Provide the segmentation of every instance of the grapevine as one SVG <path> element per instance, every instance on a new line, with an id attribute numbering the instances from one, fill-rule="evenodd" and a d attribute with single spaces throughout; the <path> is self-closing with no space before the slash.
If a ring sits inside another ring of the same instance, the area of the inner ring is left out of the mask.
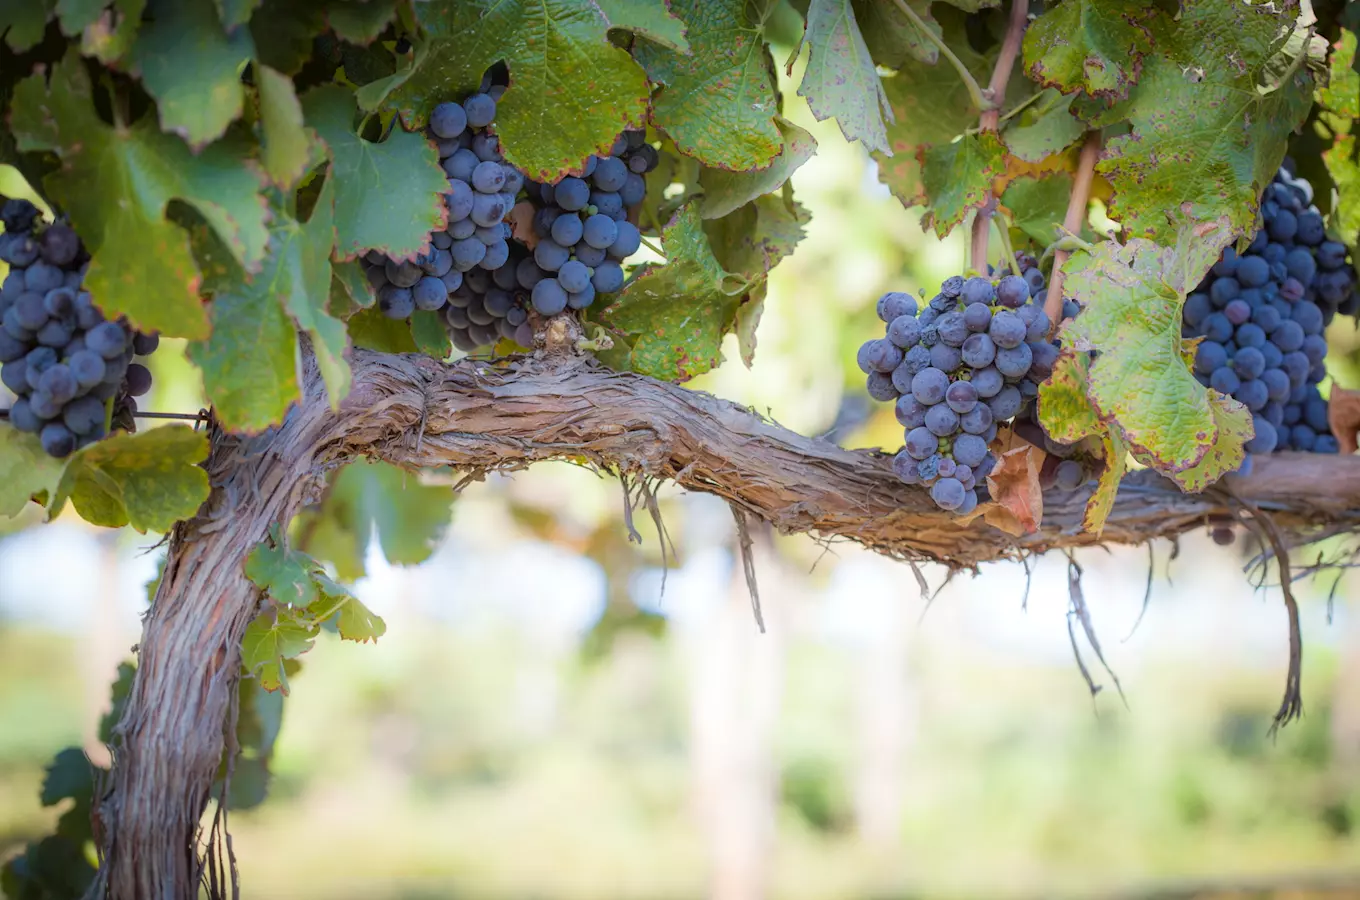
<path id="1" fill-rule="evenodd" d="M 1178 4 L 1005 0 L 554 2 L 103 0 L 12 3 L 0 13 L 0 264 L 0 516 L 76 514 L 94 525 L 164 536 L 167 560 L 108 729 L 115 764 L 55 833 L 4 865 L 3 889 L 18 896 L 161 897 L 230 896 L 235 868 L 221 819 L 202 842 L 198 829 L 209 796 L 230 809 L 233 764 L 269 765 L 242 697 L 283 691 L 324 628 L 358 644 L 382 638 L 387 625 L 349 591 L 373 532 L 394 564 L 425 560 L 468 482 L 548 460 L 567 460 L 619 478 L 630 537 L 640 504 L 659 520 L 658 481 L 717 495 L 732 506 L 754 596 L 748 524 L 856 543 L 895 558 L 965 568 L 1047 552 L 1207 532 L 1225 545 L 1249 528 L 1289 614 L 1287 684 L 1277 725 L 1299 714 L 1302 642 L 1296 578 L 1354 567 L 1341 540 L 1360 531 L 1359 397 L 1351 392 L 1360 173 L 1355 5 L 1186 0 Z M 786 339 L 788 309 L 832 359 L 814 380 L 839 397 L 842 375 L 868 419 L 828 439 L 794 433 L 765 413 L 686 385 L 736 358 L 754 369 Z M 923 236 L 873 217 L 895 201 L 920 220 Z M 1097 647 L 1074 559 L 1071 615 Z M 852 216 L 845 216 L 843 170 L 864 163 Z M 43 860 L 71 860 L 62 892 L 49 891 Z M 452 472 L 455 488 L 418 482 L 416 468 Z M 1317 544 L 1303 575 L 1289 556 Z"/>

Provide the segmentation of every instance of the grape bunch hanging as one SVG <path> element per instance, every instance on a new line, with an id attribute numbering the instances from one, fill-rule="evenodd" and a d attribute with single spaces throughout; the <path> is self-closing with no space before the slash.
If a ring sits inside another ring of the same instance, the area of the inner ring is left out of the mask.
<path id="1" fill-rule="evenodd" d="M 1356 274 L 1342 243 L 1327 239 L 1322 215 L 1312 204 L 1312 185 L 1283 168 L 1265 191 L 1261 205 L 1263 225 L 1242 255 L 1229 247 L 1185 303 L 1183 333 L 1188 338 L 1203 338 L 1196 350 L 1194 369 L 1198 381 L 1238 400 L 1251 410 L 1255 432 L 1246 449 L 1252 453 L 1292 450 L 1325 453 L 1338 453 L 1338 444 L 1329 427 L 1327 403 L 1316 387 L 1326 374 L 1324 360 L 1328 349 L 1323 330 L 1336 314 L 1355 315 L 1360 298 L 1355 291 Z"/>
<path id="2" fill-rule="evenodd" d="M 590 156 L 580 176 L 567 176 L 553 184 L 532 182 L 505 161 L 492 128 L 503 87 L 489 82 L 461 103 L 442 102 L 430 113 L 429 130 L 448 180 L 446 229 L 430 233 L 431 250 L 412 261 L 395 261 L 374 250 L 365 255 L 367 276 L 376 290 L 379 309 L 390 318 L 404 319 L 417 310 L 441 310 L 451 341 L 465 353 L 505 337 L 527 348 L 534 344 L 529 312 L 545 317 L 590 307 L 598 296 L 618 292 L 625 282 L 622 261 L 639 249 L 642 234 L 630 216 L 646 195 L 644 175 L 658 164 L 658 152 L 645 142 L 645 130 L 623 132 L 606 156 Z M 510 213 L 526 201 L 532 211 L 532 237 L 515 238 Z"/>
<path id="3" fill-rule="evenodd" d="M 964 515 L 977 507 L 984 479 L 998 462 L 990 446 L 1000 424 L 1012 420 L 1034 401 L 1038 385 L 1051 374 L 1059 352 L 1048 336 L 1052 324 L 1042 307 L 1046 280 L 1030 258 L 1020 259 L 1021 275 L 1005 274 L 998 278 L 954 276 L 944 281 L 939 292 L 923 307 L 909 293 L 888 292 L 878 301 L 878 314 L 887 326 L 886 337 L 865 342 L 858 352 L 858 364 L 868 376 L 868 390 L 873 399 L 896 402 L 896 417 L 904 429 L 905 447 L 894 457 L 894 471 L 904 483 L 926 486 L 937 507 Z"/>
<path id="4" fill-rule="evenodd" d="M 82 285 L 89 258 L 74 230 L 60 222 L 39 228 L 39 210 L 26 200 L 9 199 L 0 211 L 6 231 L 0 237 L 0 259 L 10 266 L 0 290 L 0 381 L 15 397 L 8 410 L 9 423 L 20 431 L 38 434 L 45 453 L 61 458 L 104 437 L 112 425 L 131 430 L 136 398 L 151 389 L 151 373 L 134 358 L 152 353 L 159 343 L 157 335 L 137 332 L 122 319 L 109 322 Z"/>

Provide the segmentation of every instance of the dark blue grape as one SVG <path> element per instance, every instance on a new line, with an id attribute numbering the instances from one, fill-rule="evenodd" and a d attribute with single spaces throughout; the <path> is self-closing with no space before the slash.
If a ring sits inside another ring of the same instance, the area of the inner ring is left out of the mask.
<path id="1" fill-rule="evenodd" d="M 503 195 L 478 193 L 474 198 L 473 208 L 470 218 L 476 225 L 489 227 L 501 222 L 509 207 Z"/>
<path id="2" fill-rule="evenodd" d="M 556 204 L 566 210 L 574 211 L 582 209 L 588 203 L 590 192 L 590 187 L 584 180 L 568 175 L 554 186 Z"/>
<path id="3" fill-rule="evenodd" d="M 953 440 L 953 453 L 956 462 L 975 469 L 981 465 L 989 453 L 987 443 L 978 434 L 966 432 Z"/>
<path id="4" fill-rule="evenodd" d="M 506 179 L 506 171 L 504 166 L 498 162 L 488 161 L 482 161 L 474 168 L 470 180 L 473 187 L 480 192 L 490 194 L 498 193 L 504 187 Z"/>
<path id="5" fill-rule="evenodd" d="M 962 360 L 975 369 L 980 369 L 991 365 L 995 358 L 996 348 L 991 338 L 987 334 L 977 333 L 969 336 L 964 342 L 961 349 Z"/>
<path id="6" fill-rule="evenodd" d="M 946 373 L 933 367 L 927 367 L 913 376 L 912 385 L 912 393 L 923 404 L 932 405 L 942 401 L 949 385 L 949 379 Z"/>
<path id="7" fill-rule="evenodd" d="M 1249 322 L 1238 327 L 1233 337 L 1236 344 L 1240 347 L 1247 347 L 1258 348 L 1267 342 L 1267 336 L 1261 327 Z M 1290 349 L 1281 346 L 1282 350 Z"/>
<path id="8" fill-rule="evenodd" d="M 1307 335 L 1303 341 L 1301 349 L 1314 368 L 1320 365 L 1326 354 L 1327 348 L 1325 339 L 1319 335 Z"/>
<path id="9" fill-rule="evenodd" d="M 908 349 L 905 355 L 902 366 L 912 376 L 929 367 L 931 359 L 930 349 L 919 344 Z"/>
<path id="10" fill-rule="evenodd" d="M 968 337 L 970 332 L 966 324 L 962 313 L 954 311 L 941 315 L 935 324 L 940 340 L 952 347 L 960 347 Z"/>
<path id="11" fill-rule="evenodd" d="M 1298 216 L 1296 239 L 1299 243 L 1309 246 L 1317 246 L 1325 240 L 1325 224 L 1320 213 L 1309 209 Z"/>
<path id="12" fill-rule="evenodd" d="M 916 300 L 909 294 L 902 292 L 890 292 L 882 295 L 877 302 L 876 308 L 879 318 L 886 323 L 891 323 L 903 316 L 916 316 L 918 311 Z"/>
<path id="13" fill-rule="evenodd" d="M 969 381 L 953 382 L 946 391 L 945 402 L 954 412 L 961 414 L 969 412 L 978 402 L 979 397 L 976 387 Z"/>
<path id="14" fill-rule="evenodd" d="M 878 339 L 870 342 L 871 346 L 867 354 L 867 359 L 871 370 L 887 373 L 891 373 L 903 360 L 903 351 L 885 339 Z"/>
<path id="15" fill-rule="evenodd" d="M 998 349 L 994 363 L 995 367 L 1002 375 L 1012 379 L 1018 379 L 1024 377 L 1028 372 L 1032 364 L 1033 358 L 1031 348 L 1026 344 L 1022 343 L 1015 347 Z"/>
<path id="16" fill-rule="evenodd" d="M 959 425 L 959 415 L 943 403 L 939 403 L 929 408 L 925 416 L 925 426 L 930 432 L 938 437 L 947 437 L 956 431 Z"/>
<path id="17" fill-rule="evenodd" d="M 1288 431 L 1288 440 L 1294 449 L 1306 452 L 1313 451 L 1317 435 L 1313 429 L 1303 424 L 1298 424 L 1291 427 Z"/>
<path id="18" fill-rule="evenodd" d="M 925 418 L 927 410 L 933 408 L 920 403 L 911 393 L 906 393 L 897 400 L 894 411 L 897 420 L 905 429 L 910 430 L 925 425 Z"/>
<path id="19" fill-rule="evenodd" d="M 1018 413 L 1023 403 L 1023 399 L 1018 389 L 1011 385 L 1007 385 L 994 397 L 986 402 L 991 412 L 993 421 L 1004 421 L 1008 420 Z"/>
<path id="20" fill-rule="evenodd" d="M 1306 336 L 1303 327 L 1296 321 L 1290 320 L 1280 324 L 1270 336 L 1270 341 L 1283 352 L 1287 353 L 1301 349 Z"/>
<path id="21" fill-rule="evenodd" d="M 897 346 L 906 349 L 916 344 L 920 337 L 921 327 L 918 320 L 914 316 L 904 315 L 893 319 L 887 330 L 887 336 L 890 341 Z"/>
<path id="22" fill-rule="evenodd" d="M 57 458 L 63 458 L 75 450 L 76 444 L 76 437 L 65 425 L 59 422 L 50 422 L 42 427 L 40 434 L 40 442 L 44 451 L 51 456 Z"/>
<path id="23" fill-rule="evenodd" d="M 1300 351 L 1293 351 L 1284 354 L 1280 366 L 1289 378 L 1292 388 L 1297 388 L 1305 383 L 1312 364 L 1306 355 Z"/>
<path id="24" fill-rule="evenodd" d="M 1015 275 L 1008 275 L 1000 280 L 995 289 L 997 300 L 1004 307 L 1015 309 L 1026 303 L 1030 298 L 1030 287 L 1023 277 Z"/>
<path id="25" fill-rule="evenodd" d="M 989 398 L 995 396 L 1004 386 L 1004 377 L 995 367 L 987 366 L 974 372 L 970 380 L 980 398 Z"/>
<path id="26" fill-rule="evenodd" d="M 918 477 L 921 482 L 928 484 L 936 479 L 939 474 L 939 465 L 942 458 L 937 452 L 918 462 L 917 469 Z"/>
<path id="27" fill-rule="evenodd" d="M 614 240 L 607 248 L 609 255 L 616 259 L 625 259 L 637 252 L 641 245 L 641 234 L 636 226 L 626 220 L 615 222 L 616 236 Z M 589 246 L 596 246 L 588 241 Z"/>
<path id="28" fill-rule="evenodd" d="M 1248 408 L 1254 412 L 1263 409 L 1269 400 L 1268 391 L 1264 383 L 1259 380 L 1254 379 L 1243 381 L 1234 396 Z"/>
<path id="29" fill-rule="evenodd" d="M 91 435 L 103 430 L 105 415 L 104 404 L 94 397 L 86 396 L 75 399 L 63 409 L 62 421 L 70 431 L 79 436 Z"/>
<path id="30" fill-rule="evenodd" d="M 1252 316 L 1252 310 L 1250 304 L 1239 298 L 1233 300 L 1226 304 L 1223 311 L 1224 314 L 1233 325 L 1240 325 L 1246 323 Z"/>
<path id="31" fill-rule="evenodd" d="M 592 176 L 595 186 L 604 191 L 618 191 L 623 187 L 629 173 L 628 167 L 624 161 L 616 157 L 607 157 L 600 160 Z"/>
<path id="32" fill-rule="evenodd" d="M 1250 255 L 1242 258 L 1237 266 L 1235 279 L 1242 287 L 1260 287 L 1270 281 L 1270 266 L 1268 261 L 1260 256 Z M 1237 295 L 1234 289 L 1232 296 Z"/>
<path id="33" fill-rule="evenodd" d="M 1026 343 L 1044 342 L 1048 336 L 1052 324 L 1044 310 L 1038 307 L 1025 307 L 1035 309 L 1036 313 L 1027 324 Z"/>
<path id="34" fill-rule="evenodd" d="M 1076 300 L 1069 298 L 1063 299 L 1062 314 L 1063 320 L 1074 319 L 1080 314 L 1081 308 L 1080 304 Z"/>
<path id="35" fill-rule="evenodd" d="M 572 293 L 583 291 L 589 284 L 593 273 L 586 265 L 578 260 L 569 260 L 559 269 L 557 277 L 563 288 Z"/>
<path id="36" fill-rule="evenodd" d="M 127 334 L 123 327 L 114 322 L 105 322 L 88 331 L 85 339 L 87 348 L 97 353 L 105 359 L 112 359 L 122 354 L 127 346 Z"/>
<path id="37" fill-rule="evenodd" d="M 988 329 L 988 334 L 997 347 L 1002 349 L 1015 348 L 1023 344 L 1026 336 L 1027 326 L 1015 313 L 1008 310 L 999 310 L 993 316 Z"/>
<path id="38" fill-rule="evenodd" d="M 1263 371 L 1259 377 L 1267 388 L 1269 400 L 1282 403 L 1286 401 L 1291 391 L 1291 382 L 1289 376 L 1279 368 L 1271 368 Z"/>
<path id="39" fill-rule="evenodd" d="M 557 272 L 560 268 L 570 257 L 570 251 L 565 247 L 549 239 L 539 240 L 534 250 L 534 259 L 539 268 L 547 272 Z"/>
<path id="40" fill-rule="evenodd" d="M 507 263 L 510 251 L 508 241 L 502 240 L 487 246 L 486 253 L 478 265 L 483 269 L 490 271 L 499 269 Z"/>
<path id="41" fill-rule="evenodd" d="M 931 496 L 937 506 L 945 510 L 956 510 L 963 506 L 966 493 L 962 485 L 957 479 L 950 477 L 942 477 L 931 486 Z"/>
<path id="42" fill-rule="evenodd" d="M 924 426 L 920 426 L 909 430 L 905 435 L 905 448 L 912 457 L 918 460 L 926 459 L 937 452 L 939 445 L 938 437 Z"/>
<path id="43" fill-rule="evenodd" d="M 981 303 L 989 305 L 996 300 L 996 292 L 990 280 L 979 276 L 975 276 L 966 280 L 960 287 L 960 293 L 953 296 L 961 296 L 965 307 L 974 303 Z"/>
<path id="44" fill-rule="evenodd" d="M 592 277 L 592 284 L 598 293 L 602 294 L 615 293 L 623 287 L 624 277 L 622 268 L 617 262 L 607 261 L 597 266 Z"/>
<path id="45" fill-rule="evenodd" d="M 568 307 L 572 309 L 579 310 L 588 308 L 594 301 L 596 294 L 594 287 L 588 281 L 585 286 L 581 291 L 568 293 Z"/>
<path id="46" fill-rule="evenodd" d="M 1262 304 L 1252 311 L 1251 321 L 1262 329 L 1265 333 L 1270 334 L 1276 330 L 1283 320 L 1280 312 L 1273 306 Z"/>
<path id="47" fill-rule="evenodd" d="M 613 219 L 605 215 L 596 213 L 585 220 L 583 231 L 583 238 L 588 245 L 600 249 L 610 249 L 619 235 L 618 226 Z"/>
<path id="48" fill-rule="evenodd" d="M 406 319 L 416 310 L 411 288 L 388 284 L 377 292 L 377 304 L 380 310 L 386 317 L 394 319 Z"/>
<path id="49" fill-rule="evenodd" d="M 931 366 L 946 372 L 951 372 L 959 368 L 962 361 L 960 350 L 947 344 L 941 342 L 930 348 Z"/>
<path id="50" fill-rule="evenodd" d="M 1314 303 L 1307 301 L 1301 301 L 1293 306 L 1290 313 L 1290 318 L 1300 326 L 1304 335 L 1321 334 L 1324 328 L 1324 316 L 1320 308 Z"/>
<path id="51" fill-rule="evenodd" d="M 1210 387 L 1224 394 L 1231 395 L 1235 394 L 1241 385 L 1241 381 L 1236 373 L 1230 367 L 1224 366 L 1214 370 L 1210 377 Z"/>
<path id="52" fill-rule="evenodd" d="M 640 174 L 630 173 L 624 185 L 618 192 L 626 207 L 632 207 L 638 205 L 645 197 L 645 181 Z"/>
<path id="53" fill-rule="evenodd" d="M 1237 297 L 1240 291 L 1239 282 L 1233 278 L 1220 278 L 1215 281 L 1210 289 L 1210 297 L 1213 304 L 1220 309 L 1233 299 Z"/>
<path id="54" fill-rule="evenodd" d="M 447 300 L 448 289 L 440 278 L 428 275 L 418 281 L 411 291 L 412 300 L 416 308 L 423 310 L 436 310 L 444 306 Z"/>
<path id="55" fill-rule="evenodd" d="M 545 278 L 536 284 L 531 293 L 532 304 L 537 312 L 541 315 L 547 317 L 559 314 L 566 309 L 568 301 L 567 293 L 562 287 L 556 278 Z"/>
<path id="56" fill-rule="evenodd" d="M 476 128 L 481 128 L 489 125 L 495 120 L 496 112 L 496 100 L 487 93 L 477 93 L 468 97 L 462 104 L 465 114 L 466 124 Z"/>
<path id="57" fill-rule="evenodd" d="M 450 250 L 454 268 L 461 272 L 466 273 L 473 269 L 486 257 L 487 246 L 473 236 L 456 241 L 451 245 Z"/>
<path id="58" fill-rule="evenodd" d="M 1067 459 L 1059 463 L 1055 471 L 1055 483 L 1058 488 L 1065 491 L 1071 491 L 1081 486 L 1086 480 L 1086 473 L 1084 467 L 1077 460 Z"/>
<path id="59" fill-rule="evenodd" d="M 1022 392 L 1029 396 L 1029 386 L 1034 384 L 1033 379 L 1041 381 L 1045 380 L 1052 374 L 1053 368 L 1059 357 L 1059 350 L 1047 341 L 1028 342 L 1031 353 L 1031 363 L 1028 375 L 1031 381 L 1023 382 L 1021 386 Z M 1037 384 L 1032 388 L 1037 394 Z"/>
<path id="60" fill-rule="evenodd" d="M 918 462 L 904 449 L 894 456 L 893 463 L 893 469 L 896 476 L 903 482 L 910 485 L 919 483 Z"/>
<path id="61" fill-rule="evenodd" d="M 965 326 L 970 332 L 985 333 L 990 325 L 992 314 L 991 308 L 982 303 L 974 303 L 967 306 L 962 313 Z"/>
<path id="62" fill-rule="evenodd" d="M 1313 452 L 1317 453 L 1332 454 L 1336 454 L 1340 452 L 1339 443 L 1333 435 L 1329 434 L 1322 434 L 1317 436 L 1313 448 Z"/>
<path id="63" fill-rule="evenodd" d="M 1255 434 L 1252 439 L 1248 440 L 1245 445 L 1247 452 L 1255 454 L 1263 454 L 1272 452 L 1275 448 L 1277 441 L 1277 433 L 1274 426 L 1262 416 L 1252 416 Z"/>
<path id="64" fill-rule="evenodd" d="M 124 377 L 124 386 L 127 394 L 133 397 L 142 396 L 149 392 L 152 385 L 152 376 L 148 368 L 138 363 L 132 363 L 128 367 Z M 48 391 L 55 397 L 59 397 L 58 393 L 54 391 Z"/>
<path id="65" fill-rule="evenodd" d="M 553 223 L 550 232 L 552 240 L 564 247 L 570 247 L 581 240 L 584 227 L 580 216 L 573 213 L 560 215 Z"/>
<path id="66" fill-rule="evenodd" d="M 1257 349 L 1253 347 L 1245 347 L 1238 350 L 1232 361 L 1234 371 L 1238 374 L 1239 378 L 1246 380 L 1258 378 L 1264 370 L 1265 363 L 1263 354 Z"/>
<path id="67" fill-rule="evenodd" d="M 960 417 L 960 426 L 963 431 L 975 435 L 983 435 L 986 441 L 985 433 L 993 426 L 993 417 L 987 404 L 979 403 L 971 410 Z"/>
<path id="68" fill-rule="evenodd" d="M 1297 233 L 1298 222 L 1294 213 L 1287 209 L 1279 209 L 1273 217 L 1268 217 L 1265 222 L 1267 231 L 1274 240 L 1284 242 L 1292 242 Z"/>

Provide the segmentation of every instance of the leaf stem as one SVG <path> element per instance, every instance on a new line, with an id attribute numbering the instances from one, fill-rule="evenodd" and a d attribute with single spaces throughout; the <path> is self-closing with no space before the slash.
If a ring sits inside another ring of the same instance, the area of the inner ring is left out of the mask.
<path id="1" fill-rule="evenodd" d="M 933 43 L 957 71 L 967 89 L 976 108 L 981 111 L 989 109 L 989 102 L 985 97 L 977 81 L 939 34 L 929 28 L 921 18 L 908 4 L 905 0 L 893 0 L 899 8 L 928 40 Z"/>
<path id="2" fill-rule="evenodd" d="M 663 262 L 667 260 L 667 258 L 661 249 L 661 248 L 652 243 L 647 237 L 643 236 L 640 239 L 641 244 L 647 247 L 660 256 Z"/>
<path id="3" fill-rule="evenodd" d="M 1090 192 L 1094 176 L 1094 171 L 1101 147 L 1100 131 L 1089 131 L 1082 146 L 1077 170 L 1064 220 L 1063 226 L 1069 233 L 1078 234 L 1086 218 Z M 1054 252 L 1054 260 L 1044 307 L 1051 324 L 1050 335 L 1055 334 L 1060 325 L 1063 303 L 1063 265 L 1070 255 L 1070 250 L 1061 249 Z"/>
<path id="4" fill-rule="evenodd" d="M 998 236 L 1001 242 L 1004 256 L 998 269 L 1004 269 L 1009 266 L 1015 274 L 1019 274 L 1014 252 L 1009 235 L 1009 224 L 999 212 L 993 216 L 993 220 L 997 227 Z"/>
<path id="5" fill-rule="evenodd" d="M 981 111 L 977 132 L 996 132 L 1000 124 L 1000 110 L 1015 61 L 1018 56 L 1028 22 L 1029 0 L 1012 0 L 1007 29 L 988 87 L 983 93 L 983 103 L 979 105 Z M 975 216 L 972 227 L 970 265 L 981 273 L 986 271 L 991 218 L 996 212 L 997 203 L 995 195 L 989 186 L 985 199 Z M 896 0 L 899 6 L 907 11 L 905 0 Z"/>

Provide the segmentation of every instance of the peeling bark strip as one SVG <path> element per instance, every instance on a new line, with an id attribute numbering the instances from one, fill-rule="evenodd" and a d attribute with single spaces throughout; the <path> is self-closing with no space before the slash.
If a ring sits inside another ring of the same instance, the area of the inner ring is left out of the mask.
<path id="1" fill-rule="evenodd" d="M 354 352 L 354 389 L 338 411 L 330 410 L 315 363 L 307 357 L 303 402 L 278 429 L 253 438 L 214 433 L 207 467 L 214 490 L 195 520 L 179 524 L 171 537 L 167 567 L 144 628 L 135 683 L 117 733 L 110 789 L 100 803 L 105 860 L 92 896 L 131 900 L 191 900 L 200 889 L 199 824 L 224 747 L 224 730 L 239 674 L 239 645 L 260 598 L 241 572 L 245 558 L 276 522 L 285 526 L 300 506 L 317 493 L 326 470 L 363 454 L 412 467 L 517 468 L 540 460 L 582 457 L 619 473 L 671 480 L 689 489 L 712 493 L 785 532 L 851 540 L 898 559 L 934 559 L 958 567 L 1060 547 L 1102 543 L 1140 543 L 1201 527 L 1210 516 L 1231 520 L 1236 510 L 1221 492 L 1188 496 L 1149 470 L 1127 476 L 1100 540 L 1081 530 L 1088 490 L 1048 494 L 1042 532 L 1018 541 L 978 520 L 967 526 L 934 507 L 924 492 L 897 481 L 888 454 L 850 450 L 790 432 L 729 401 L 637 375 L 611 372 L 581 361 L 560 365 L 526 360 L 502 369 L 466 360 L 448 366 L 423 356 Z M 1231 479 L 1235 495 L 1272 514 L 1285 544 L 1360 527 L 1360 458 L 1280 454 L 1256 459 L 1252 477 Z"/>

